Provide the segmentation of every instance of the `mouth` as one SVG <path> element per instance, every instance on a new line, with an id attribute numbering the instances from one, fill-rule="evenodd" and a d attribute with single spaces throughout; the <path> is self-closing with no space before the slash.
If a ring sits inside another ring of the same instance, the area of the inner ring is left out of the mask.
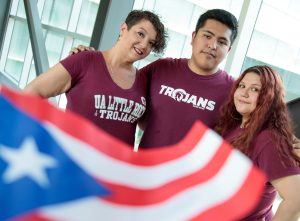
<path id="1" fill-rule="evenodd" d="M 244 104 L 250 104 L 250 103 L 242 100 L 238 100 L 239 103 Z"/>
<path id="2" fill-rule="evenodd" d="M 143 51 L 135 47 L 134 48 L 135 52 L 139 55 L 142 56 L 143 55 Z"/>
<path id="3" fill-rule="evenodd" d="M 210 57 L 216 58 L 216 55 L 213 53 L 205 51 L 202 51 L 202 53 L 209 56 Z"/>

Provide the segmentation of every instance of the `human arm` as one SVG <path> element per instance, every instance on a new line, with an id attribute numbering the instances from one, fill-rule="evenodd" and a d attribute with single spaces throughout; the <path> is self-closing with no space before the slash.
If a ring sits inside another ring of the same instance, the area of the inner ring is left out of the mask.
<path id="1" fill-rule="evenodd" d="M 273 221 L 297 221 L 300 216 L 300 190 L 299 192 L 300 184 L 300 175 L 290 175 L 292 176 L 288 176 L 277 179 L 271 181 L 272 184 L 278 192 L 282 199 L 282 200 L 273 218 Z"/>
<path id="2" fill-rule="evenodd" d="M 47 71 L 43 73 L 27 85 L 23 90 L 23 92 L 32 95 L 39 96 L 43 98 L 47 98 L 55 96 L 61 94 L 65 92 L 70 88 L 71 84 L 71 77 L 68 71 L 64 68 L 62 64 L 58 63 Z"/>
<path id="3" fill-rule="evenodd" d="M 146 111 L 142 117 L 142 119 L 141 117 L 138 121 L 138 125 L 139 129 L 142 129 L 140 130 L 144 131 L 148 122 L 148 112 L 146 109 Z"/>

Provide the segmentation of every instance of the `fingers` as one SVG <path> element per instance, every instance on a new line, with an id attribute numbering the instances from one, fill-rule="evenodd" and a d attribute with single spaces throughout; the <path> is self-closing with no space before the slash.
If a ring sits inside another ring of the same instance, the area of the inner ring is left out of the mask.
<path id="1" fill-rule="evenodd" d="M 79 45 L 78 48 L 79 51 L 93 51 L 96 50 L 92 47 L 81 45 Z"/>
<path id="2" fill-rule="evenodd" d="M 298 156 L 300 159 L 300 149 L 293 149 L 294 154 Z"/>
<path id="3" fill-rule="evenodd" d="M 78 53 L 84 51 L 95 51 L 95 48 L 87 46 L 81 45 L 76 46 L 78 47 L 74 47 L 69 51 L 69 55 L 77 54 Z"/>
<path id="4" fill-rule="evenodd" d="M 293 146 L 294 149 L 299 149 L 300 151 L 300 143 L 294 143 Z"/>
<path id="5" fill-rule="evenodd" d="M 300 149 L 300 141 L 295 135 L 293 138 L 293 148 L 296 149 Z"/>
<path id="6" fill-rule="evenodd" d="M 73 48 L 69 51 L 69 55 L 77 54 L 79 51 L 78 49 L 74 47 L 75 48 Z"/>

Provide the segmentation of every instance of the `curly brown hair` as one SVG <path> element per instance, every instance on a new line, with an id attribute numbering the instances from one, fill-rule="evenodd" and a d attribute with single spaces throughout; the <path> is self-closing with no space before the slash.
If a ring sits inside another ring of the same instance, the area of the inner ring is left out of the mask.
<path id="1" fill-rule="evenodd" d="M 167 42 L 167 36 L 168 36 L 165 28 L 158 15 L 157 15 L 152 12 L 145 10 L 132 10 L 128 15 L 125 21 L 128 27 L 128 30 L 133 26 L 142 20 L 146 20 L 151 22 L 157 32 L 155 42 L 153 46 L 153 50 L 154 52 L 159 54 L 163 53 L 165 48 L 166 48 Z"/>

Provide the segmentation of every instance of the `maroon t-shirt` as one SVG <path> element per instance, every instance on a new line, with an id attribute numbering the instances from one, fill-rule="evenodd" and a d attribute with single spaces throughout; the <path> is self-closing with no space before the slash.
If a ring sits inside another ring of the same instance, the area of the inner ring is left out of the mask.
<path id="1" fill-rule="evenodd" d="M 137 75 L 133 86 L 129 89 L 123 89 L 116 84 L 112 79 L 109 73 L 102 53 L 98 51 L 91 51 L 87 52 L 82 52 L 68 57 L 60 62 L 66 69 L 72 77 L 71 87 L 66 93 L 67 101 L 67 105 L 66 109 L 73 111 L 85 117 L 107 132 L 127 143 L 131 145 L 134 145 L 135 132 L 137 121 L 143 114 L 145 112 L 146 104 L 146 78 L 138 74 Z"/>
<path id="2" fill-rule="evenodd" d="M 215 126 L 220 107 L 228 95 L 232 86 L 234 79 L 225 72 L 221 70 L 214 74 L 207 76 L 201 76 L 191 71 L 188 66 L 188 59 L 175 59 L 167 58 L 158 60 L 140 70 L 141 73 L 149 78 L 150 86 L 148 106 L 146 112 L 148 122 L 144 131 L 140 146 L 142 148 L 161 147 L 167 145 L 175 144 L 182 139 L 197 120 L 204 122 L 208 127 L 212 128 Z"/>
<path id="3" fill-rule="evenodd" d="M 292 164 L 290 160 L 286 158 L 280 157 L 276 148 L 275 144 L 272 140 L 272 136 L 270 130 L 264 130 L 258 135 L 254 141 L 253 146 L 251 146 L 251 151 L 250 158 L 256 166 L 262 170 L 266 174 L 268 182 L 266 182 L 264 191 L 260 201 L 258 205 L 243 221 L 251 221 L 255 220 L 260 221 L 271 221 L 273 216 L 272 210 L 272 206 L 276 196 L 276 189 L 271 185 L 270 181 L 281 178 L 287 176 L 293 175 L 300 174 L 300 168 Z M 230 142 L 241 133 L 243 132 L 243 129 L 237 127 L 227 133 L 223 138 Z M 281 162 L 285 162 L 284 166 Z"/>

